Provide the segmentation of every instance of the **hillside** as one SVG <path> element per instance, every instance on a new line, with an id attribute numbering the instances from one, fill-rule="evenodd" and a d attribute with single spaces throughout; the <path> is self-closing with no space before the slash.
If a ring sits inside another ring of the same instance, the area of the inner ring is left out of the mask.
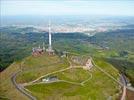
<path id="1" fill-rule="evenodd" d="M 125 26 L 124 29 L 117 30 L 108 32 L 99 33 L 90 38 L 89 41 L 94 44 L 101 46 L 102 48 L 115 51 L 118 55 L 113 55 L 113 56 L 109 58 L 110 57 L 105 57 L 108 62 L 112 64 L 112 65 L 118 69 L 127 76 L 130 80 L 133 86 L 134 86 L 134 72 L 133 74 L 134 70 L 134 45 L 133 47 L 134 41 L 134 32 L 133 25 L 131 25 L 126 28 Z"/>
<path id="2" fill-rule="evenodd" d="M 52 35 L 53 45 L 56 52 L 65 51 L 76 53 L 84 55 L 87 54 L 98 57 L 103 58 L 110 63 L 115 67 L 116 67 L 122 72 L 127 75 L 132 83 L 133 85 L 133 78 L 134 74 L 133 73 L 133 69 L 134 69 L 132 65 L 134 64 L 134 56 L 133 49 L 134 51 L 133 44 L 133 36 L 133 26 L 128 26 L 123 29 L 113 31 L 97 33 L 94 36 L 90 37 L 82 33 L 57 33 Z M 42 45 L 43 40 L 45 43 L 45 47 L 47 48 L 48 35 L 47 32 L 30 32 L 28 31 L 32 29 L 28 27 L 27 26 L 27 30 L 14 27 L 4 27 L 0 29 L 1 33 L 0 32 L 1 36 L 0 45 L 2 47 L 0 50 L 0 69 L 1 71 L 5 69 L 8 66 L 15 61 L 21 60 L 25 57 L 30 55 L 33 46 L 38 46 L 39 44 Z M 116 62 L 120 62 L 122 63 L 118 63 L 119 65 L 116 64 Z M 21 34 L 21 32 L 23 32 L 26 34 Z"/>
<path id="3" fill-rule="evenodd" d="M 1 80 L 0 85 L 1 89 L 0 90 L 0 100 L 9 100 L 14 99 L 15 100 L 19 100 L 20 98 L 24 100 L 29 100 L 29 99 L 16 89 L 16 88 L 13 84 L 11 80 L 12 75 L 17 72 L 20 68 L 20 63 L 22 62 L 14 62 L 14 63 L 10 65 L 7 69 L 0 73 L 0 82 Z"/>
<path id="4" fill-rule="evenodd" d="M 134 46 L 131 44 L 134 44 L 134 30 L 133 28 L 127 29 L 123 28 L 125 29 L 120 29 L 112 31 L 100 33 L 95 34 L 94 36 L 90 38 L 90 42 L 94 43 L 101 46 L 105 48 L 114 49 L 118 51 L 128 51 L 133 52 L 134 50 Z"/>
<path id="5" fill-rule="evenodd" d="M 31 56 L 26 58 L 21 62 L 17 62 L 13 64 L 1 73 L 2 77 L 2 81 L 1 86 L 2 86 L 1 95 L 3 97 L 5 96 L 10 99 L 14 98 L 14 100 L 18 100 L 18 98 L 23 98 L 23 100 L 27 100 L 28 99 L 17 90 L 15 88 L 12 83 L 10 79 L 12 75 L 12 74 L 21 69 L 22 70 L 19 74 L 18 73 L 16 78 L 17 84 L 25 85 L 24 86 L 24 88 L 29 89 L 26 91 L 28 91 L 39 100 L 47 100 L 55 98 L 55 100 L 63 99 L 66 100 L 86 100 L 90 98 L 91 99 L 97 99 L 104 100 L 109 98 L 113 98 L 113 100 L 115 100 L 119 97 L 120 93 L 120 87 L 118 83 L 109 77 L 104 73 L 98 69 L 95 65 L 90 69 L 92 70 L 85 70 L 82 68 L 72 67 L 71 69 L 70 64 L 73 66 L 73 61 L 71 61 L 72 53 L 69 58 L 67 57 L 62 58 L 58 56 L 50 56 L 46 54 L 43 55 L 38 57 L 33 57 Z M 108 63 L 103 60 L 97 59 L 95 58 L 94 60 L 97 65 L 104 70 L 114 77 L 115 79 L 119 80 L 119 72 L 112 65 Z M 49 77 L 54 76 L 63 81 L 59 81 L 50 83 L 40 83 L 42 79 L 42 78 Z M 35 80 L 36 79 L 40 79 L 33 83 L 29 83 Z M 77 65 L 82 66 L 82 65 L 77 64 Z M 78 57 L 82 57 L 81 55 Z"/>
<path id="6" fill-rule="evenodd" d="M 40 33 L 38 32 L 32 32 L 26 31 L 29 33 L 22 34 L 17 31 L 19 30 L 11 30 L 7 28 L 6 30 L 3 30 L 1 34 L 2 38 L 0 41 L 0 46 L 2 47 L 0 50 L 0 66 L 1 70 L 5 69 L 1 74 L 2 78 L 1 79 L 1 98 L 14 98 L 14 96 L 16 100 L 21 97 L 25 99 L 27 97 L 22 94 L 17 90 L 15 88 L 11 81 L 12 75 L 16 72 L 21 69 L 22 70 L 16 77 L 16 82 L 19 84 L 23 84 L 26 90 L 31 91 L 30 93 L 37 98 L 42 100 L 42 98 L 51 99 L 55 98 L 58 99 L 60 98 L 72 100 L 77 99 L 77 100 L 82 99 L 86 99 L 90 97 L 94 99 L 100 99 L 104 100 L 111 96 L 114 98 L 112 99 L 118 98 L 120 94 L 119 93 L 120 89 L 118 83 L 114 81 L 108 77 L 100 70 L 96 67 L 93 67 L 90 71 L 86 71 L 81 68 L 69 68 L 70 65 L 77 66 L 83 66 L 72 62 L 71 57 L 80 55 L 79 56 L 80 59 L 84 59 L 90 56 L 92 57 L 96 65 L 97 65 L 103 69 L 113 77 L 119 81 L 118 73 L 120 72 L 126 75 L 129 81 L 134 85 L 134 70 L 133 66 L 134 62 L 133 63 L 134 58 L 133 49 L 133 30 L 131 29 L 117 30 L 115 31 L 98 33 L 94 36 L 90 37 L 82 33 L 57 33 L 52 35 L 53 48 L 55 49 L 56 55 L 54 56 L 49 56 L 47 53 L 42 56 L 38 57 L 34 57 L 30 56 L 31 54 L 32 47 L 36 47 L 44 41 L 45 42 L 45 46 L 47 49 L 48 34 L 45 32 Z M 29 83 L 39 78 L 44 75 L 43 79 L 44 78 L 55 77 L 63 81 L 59 82 L 55 82 L 50 84 L 40 84 L 42 78 L 38 80 L 37 84 L 33 84 L 27 85 Z M 64 50 L 71 53 L 68 57 L 70 58 L 61 58 Z M 63 72 L 52 73 L 60 70 Z M 116 67 L 120 71 L 114 71 Z M 94 89 L 99 91 L 89 91 Z M 11 64 L 7 69 L 4 68 Z M 102 99 L 101 95 L 105 95 Z M 57 88 L 61 91 L 57 91 L 56 87 Z M 43 88 L 47 91 L 43 91 L 42 90 Z M 44 92 L 47 94 L 44 96 Z M 90 79 L 91 75 L 93 77 Z M 71 93 L 69 92 L 73 89 Z M 16 93 L 18 95 L 15 97 Z"/>

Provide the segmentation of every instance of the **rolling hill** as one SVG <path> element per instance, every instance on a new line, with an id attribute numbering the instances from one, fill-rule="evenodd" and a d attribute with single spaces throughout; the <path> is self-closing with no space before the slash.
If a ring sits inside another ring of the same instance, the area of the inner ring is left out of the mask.
<path id="1" fill-rule="evenodd" d="M 120 92 L 120 88 L 119 84 L 104 73 L 100 70 L 94 65 L 92 69 L 90 70 L 85 70 L 82 68 L 70 68 L 70 65 L 72 61 L 70 61 L 71 59 L 67 57 L 62 58 L 58 56 L 54 55 L 55 56 L 50 56 L 46 54 L 43 55 L 38 57 L 35 57 L 31 56 L 26 58 L 21 62 L 17 62 L 8 67 L 7 69 L 2 72 L 2 80 L 1 87 L 2 85 L 1 96 L 3 97 L 5 96 L 10 99 L 13 98 L 16 100 L 21 97 L 25 100 L 27 100 L 27 97 L 23 95 L 15 88 L 10 79 L 13 73 L 18 72 L 16 71 L 20 70 L 22 71 L 17 74 L 16 79 L 17 84 L 24 85 L 24 88 L 34 96 L 39 100 L 47 100 L 55 98 L 55 100 L 63 99 L 66 100 L 78 100 L 97 99 L 104 100 L 108 98 L 113 98 L 113 100 L 115 100 L 119 98 Z M 94 60 L 97 65 L 104 70 L 114 77 L 115 79 L 119 80 L 119 72 L 112 65 L 108 63 L 103 60 L 97 59 L 95 58 Z M 51 76 L 57 76 L 58 79 L 63 81 L 58 81 L 50 83 L 42 83 L 42 81 L 37 81 L 31 84 L 27 84 L 41 77 L 42 78 L 49 77 Z M 73 55 L 71 53 L 70 57 Z M 82 57 L 81 54 L 80 57 Z"/>

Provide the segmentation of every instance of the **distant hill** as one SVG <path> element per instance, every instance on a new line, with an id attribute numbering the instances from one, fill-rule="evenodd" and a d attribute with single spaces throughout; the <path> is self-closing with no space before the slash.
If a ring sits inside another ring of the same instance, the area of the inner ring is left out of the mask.
<path id="1" fill-rule="evenodd" d="M 119 30 L 118 30 L 107 32 L 98 33 L 91 37 L 90 40 L 91 43 L 94 43 L 102 47 L 107 48 L 114 49 L 118 51 L 128 50 L 129 51 L 134 51 L 134 45 L 133 47 L 134 41 L 134 29 L 121 29 Z"/>

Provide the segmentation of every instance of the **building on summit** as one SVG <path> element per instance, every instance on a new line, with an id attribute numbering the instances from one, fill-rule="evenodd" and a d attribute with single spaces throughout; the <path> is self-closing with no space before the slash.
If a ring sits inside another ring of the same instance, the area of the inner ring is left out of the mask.
<path id="1" fill-rule="evenodd" d="M 37 56 L 41 55 L 45 52 L 46 52 L 50 55 L 53 55 L 54 54 L 54 50 L 52 48 L 52 41 L 51 37 L 52 39 L 51 32 L 50 21 L 49 24 L 49 30 L 48 35 L 49 33 L 48 37 L 49 35 L 49 44 L 48 49 L 45 49 L 45 45 L 43 41 L 42 48 L 41 48 L 39 44 L 39 47 L 36 47 L 32 49 L 32 54 L 33 56 Z"/>
<path id="2" fill-rule="evenodd" d="M 43 41 L 43 45 L 41 49 L 40 45 L 37 47 L 32 48 L 32 54 L 33 56 L 37 56 L 41 55 L 45 52 L 45 48 L 44 43 Z"/>

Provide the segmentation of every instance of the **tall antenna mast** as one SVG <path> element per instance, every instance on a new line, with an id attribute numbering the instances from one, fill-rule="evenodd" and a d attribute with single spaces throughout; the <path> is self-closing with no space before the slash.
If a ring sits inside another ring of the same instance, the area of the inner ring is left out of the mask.
<path id="1" fill-rule="evenodd" d="M 43 41 L 43 48 L 41 49 L 45 50 L 45 43 Z"/>
<path id="2" fill-rule="evenodd" d="M 40 43 L 38 48 L 40 49 Z"/>
<path id="3" fill-rule="evenodd" d="M 51 23 L 49 19 L 49 50 L 53 49 L 52 48 L 52 47 L 51 44 L 52 46 L 51 37 Z"/>
<path id="4" fill-rule="evenodd" d="M 48 49 L 45 50 L 50 54 L 54 54 L 54 49 L 53 51 L 52 47 L 51 34 L 51 27 L 50 23 L 51 25 L 50 21 L 49 19 L 49 33 L 48 31 L 49 38 L 49 45 Z"/>

